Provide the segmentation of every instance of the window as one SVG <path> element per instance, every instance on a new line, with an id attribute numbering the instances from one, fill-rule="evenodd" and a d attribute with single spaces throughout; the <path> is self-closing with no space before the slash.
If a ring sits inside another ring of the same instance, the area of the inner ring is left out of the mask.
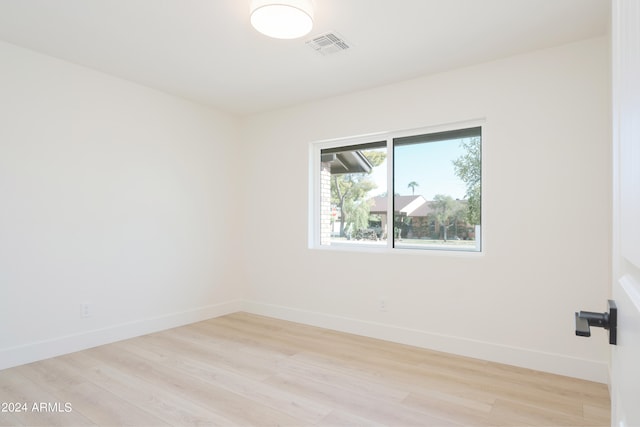
<path id="1" fill-rule="evenodd" d="M 364 246 L 394 249 L 427 249 L 469 251 L 481 251 L 481 169 L 482 127 L 469 127 L 445 130 L 388 134 L 373 137 L 314 143 L 311 150 L 312 175 L 310 238 L 313 247 L 347 246 L 356 247 Z"/>

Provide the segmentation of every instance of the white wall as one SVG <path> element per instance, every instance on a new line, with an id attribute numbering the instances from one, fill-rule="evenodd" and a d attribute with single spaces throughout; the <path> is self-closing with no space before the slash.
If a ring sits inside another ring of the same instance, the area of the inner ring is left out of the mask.
<path id="1" fill-rule="evenodd" d="M 241 309 L 436 349 L 606 382 L 607 378 L 607 346 L 604 331 L 596 329 L 591 340 L 573 336 L 573 311 L 604 309 L 610 286 L 610 149 L 607 39 L 596 39 L 246 118 L 240 123 L 232 116 L 59 60 L 0 43 L 0 369 L 14 365 Z M 308 148 L 311 141 L 382 131 L 407 129 L 485 117 L 484 254 L 477 256 L 426 253 L 417 255 L 318 251 L 307 248 Z M 91 303 L 92 317 L 80 319 L 81 302 Z M 378 312 L 378 297 L 388 297 L 388 312 Z"/>
<path id="2" fill-rule="evenodd" d="M 608 39 L 599 38 L 282 110 L 248 117 L 242 124 L 246 161 L 244 261 L 248 283 L 248 311 L 492 360 L 600 381 L 607 382 L 607 340 L 603 330 L 594 330 L 591 340 L 574 336 L 573 312 L 579 310 L 604 311 L 610 287 L 611 158 L 608 56 Z M 416 128 L 484 117 L 484 252 L 480 257 L 438 253 L 404 254 L 380 254 L 313 250 L 307 248 L 308 150 L 311 141 L 384 131 Z M 378 312 L 378 296 L 388 297 L 388 312 Z"/>
<path id="3" fill-rule="evenodd" d="M 243 293 L 242 280 L 236 274 L 234 223 L 236 190 L 231 184 L 242 176 L 237 165 L 238 120 L 226 114 L 81 67 L 0 42 L 0 364 L 2 368 L 237 310 Z M 79 307 L 83 301 L 91 304 L 92 317 L 81 320 Z"/>

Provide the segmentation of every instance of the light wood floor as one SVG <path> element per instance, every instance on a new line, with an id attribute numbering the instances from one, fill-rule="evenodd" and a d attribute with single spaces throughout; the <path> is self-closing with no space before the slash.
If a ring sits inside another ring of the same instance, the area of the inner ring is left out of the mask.
<path id="1" fill-rule="evenodd" d="M 274 425 L 298 426 L 303 425 L 332 426 L 361 425 L 432 426 L 609 426 L 609 395 L 605 385 L 400 345 L 243 313 L 223 317 L 47 360 L 0 371 L 0 402 L 28 402 L 27 412 L 0 412 L 0 425 L 181 425 L 261 426 Z M 49 404 L 46 412 L 33 411 L 33 402 Z"/>

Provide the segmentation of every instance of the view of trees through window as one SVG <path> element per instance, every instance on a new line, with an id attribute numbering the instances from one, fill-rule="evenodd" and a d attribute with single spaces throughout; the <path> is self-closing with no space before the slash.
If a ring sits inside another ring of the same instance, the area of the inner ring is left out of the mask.
<path id="1" fill-rule="evenodd" d="M 442 249 L 479 251 L 481 218 L 481 127 L 397 138 L 390 140 L 321 150 L 324 194 L 323 199 L 323 229 L 321 239 L 322 245 L 349 244 L 363 244 L 387 246 L 391 243 L 394 248 Z M 388 184 L 388 170 L 391 159 L 392 182 Z M 393 212 L 390 222 L 389 211 Z"/>

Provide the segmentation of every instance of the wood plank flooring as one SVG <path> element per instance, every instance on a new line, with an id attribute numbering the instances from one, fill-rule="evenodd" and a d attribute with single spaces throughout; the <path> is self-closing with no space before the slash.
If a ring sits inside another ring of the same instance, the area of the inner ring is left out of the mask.
<path id="1" fill-rule="evenodd" d="M 234 314 L 18 367 L 0 371 L 0 402 L 27 404 L 27 411 L 0 412 L 0 426 L 27 425 L 103 425 L 164 426 L 168 425 L 271 426 L 583 426 L 606 426 L 610 425 L 608 389 L 605 385 L 426 350 L 244 313 Z"/>

